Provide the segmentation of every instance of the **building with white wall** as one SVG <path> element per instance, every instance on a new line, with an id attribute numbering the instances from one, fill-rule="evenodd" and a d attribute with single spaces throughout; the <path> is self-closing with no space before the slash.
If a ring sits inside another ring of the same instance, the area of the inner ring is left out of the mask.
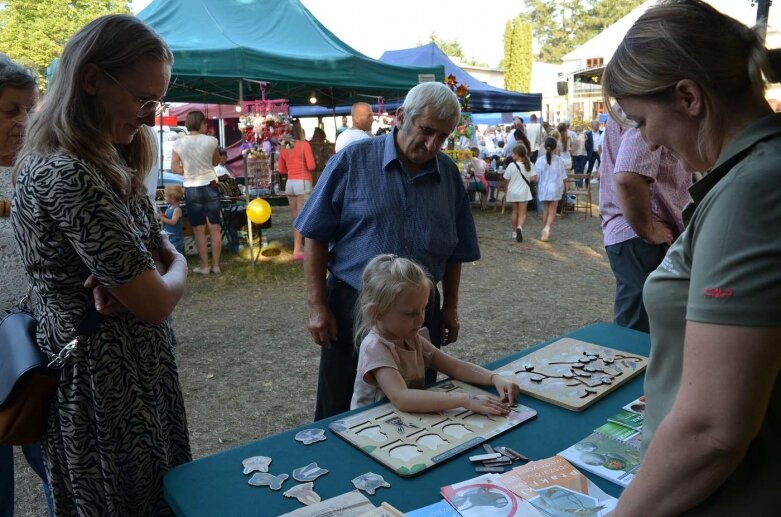
<path id="1" fill-rule="evenodd" d="M 599 114 L 605 113 L 601 89 L 601 74 L 605 64 L 609 62 L 623 38 L 634 23 L 647 9 L 655 4 L 656 0 L 648 0 L 593 38 L 563 57 L 561 68 L 561 81 L 567 84 L 566 118 L 587 120 L 597 118 Z M 750 26 L 755 25 L 757 7 L 746 0 L 705 0 L 720 11 Z M 770 7 L 766 41 L 769 48 L 781 48 L 781 6 Z M 771 85 L 767 95 L 768 99 L 776 100 L 781 110 L 781 85 Z"/>

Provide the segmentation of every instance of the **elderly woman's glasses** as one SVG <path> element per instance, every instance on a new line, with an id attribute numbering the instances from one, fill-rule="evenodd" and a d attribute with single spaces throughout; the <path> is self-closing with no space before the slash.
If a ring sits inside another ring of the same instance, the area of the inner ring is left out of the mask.
<path id="1" fill-rule="evenodd" d="M 165 106 L 164 102 L 150 99 L 146 100 L 138 97 L 134 94 L 118 80 L 106 71 L 103 71 L 104 74 L 128 94 L 135 98 L 136 102 L 140 105 L 136 115 L 139 118 L 144 118 L 152 114 L 156 117 L 163 113 Z"/>

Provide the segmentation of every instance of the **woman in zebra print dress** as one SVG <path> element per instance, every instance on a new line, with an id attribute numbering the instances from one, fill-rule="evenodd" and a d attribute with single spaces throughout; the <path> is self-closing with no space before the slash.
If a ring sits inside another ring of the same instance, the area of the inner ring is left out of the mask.
<path id="1" fill-rule="evenodd" d="M 57 515 L 159 516 L 171 513 L 163 497 L 162 480 L 169 468 L 190 460 L 189 437 L 172 346 L 173 338 L 167 319 L 184 292 L 187 262 L 160 233 L 152 204 L 145 193 L 143 178 L 153 163 L 153 141 L 142 125 L 152 126 L 168 84 L 173 56 L 159 36 L 133 16 L 113 15 L 97 19 L 80 30 L 65 46 L 56 76 L 41 109 L 32 116 L 15 172 L 17 176 L 13 224 L 32 291 L 33 308 L 38 321 L 38 344 L 49 357 L 56 355 L 74 335 L 73 330 L 92 303 L 103 317 L 90 343 L 79 348 L 65 361 L 42 443 Z"/>

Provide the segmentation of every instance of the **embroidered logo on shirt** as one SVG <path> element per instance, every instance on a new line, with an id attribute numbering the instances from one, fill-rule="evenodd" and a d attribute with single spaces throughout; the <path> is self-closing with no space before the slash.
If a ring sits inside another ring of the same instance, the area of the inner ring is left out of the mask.
<path id="1" fill-rule="evenodd" d="M 727 298 L 732 297 L 734 293 L 732 289 L 721 289 L 723 288 L 705 288 L 703 293 L 706 297 L 717 298 Z"/>
<path id="2" fill-rule="evenodd" d="M 667 256 L 665 256 L 661 264 L 661 267 L 670 273 L 676 276 L 680 276 L 680 273 L 671 259 Z"/>

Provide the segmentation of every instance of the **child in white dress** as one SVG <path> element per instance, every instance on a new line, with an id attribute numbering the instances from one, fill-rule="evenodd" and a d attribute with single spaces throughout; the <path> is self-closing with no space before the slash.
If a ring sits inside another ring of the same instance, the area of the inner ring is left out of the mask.
<path id="1" fill-rule="evenodd" d="M 355 343 L 360 342 L 358 368 L 351 405 L 352 410 L 387 397 L 394 406 L 405 412 L 435 412 L 461 407 L 485 415 L 507 415 L 519 392 L 519 387 L 501 376 L 474 364 L 457 359 L 434 347 L 427 338 L 427 329 L 421 328 L 432 285 L 424 270 L 413 261 L 384 253 L 372 259 L 363 272 L 361 293 L 357 306 Z M 473 384 L 493 385 L 502 398 L 490 395 L 480 396 L 458 393 L 431 392 L 423 390 L 425 367 L 444 373 L 454 379 Z"/>
<path id="2" fill-rule="evenodd" d="M 558 143 L 555 138 L 547 137 L 544 143 L 546 154 L 538 159 L 535 165 L 538 177 L 538 198 L 543 204 L 543 227 L 540 240 L 548 242 L 550 235 L 550 228 L 555 220 L 557 205 L 562 198 L 564 191 L 564 181 L 567 176 L 561 158 L 555 153 Z"/>
<path id="3" fill-rule="evenodd" d="M 519 243 L 523 241 L 523 226 L 526 220 L 528 201 L 532 200 L 531 184 L 536 178 L 536 174 L 528 157 L 528 150 L 524 145 L 520 144 L 513 148 L 511 155 L 512 161 L 504 172 L 504 178 L 509 181 L 507 191 L 507 201 L 512 205 L 512 212 L 511 223 L 514 230 L 515 239 Z"/>

